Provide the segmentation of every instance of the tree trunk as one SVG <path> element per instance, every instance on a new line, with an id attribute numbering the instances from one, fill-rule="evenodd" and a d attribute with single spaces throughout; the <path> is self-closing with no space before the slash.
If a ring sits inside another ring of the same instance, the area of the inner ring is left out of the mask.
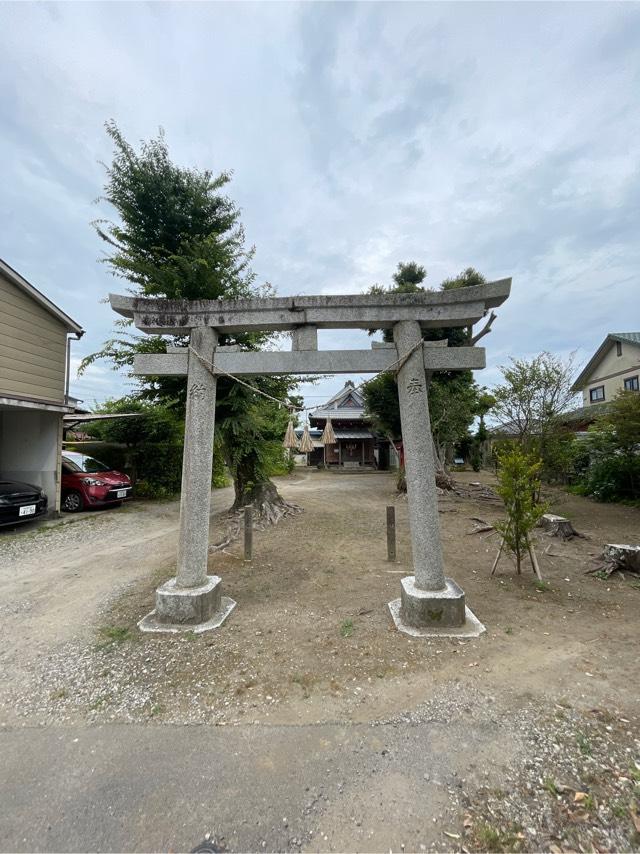
<path id="1" fill-rule="evenodd" d="M 433 453 L 435 472 L 435 482 L 437 487 L 446 491 L 451 491 L 454 487 L 454 483 L 453 479 L 446 470 L 436 450 L 435 440 L 433 443 Z M 397 481 L 397 488 L 398 492 L 407 492 L 405 470 L 402 466 L 399 470 Z"/>
<path id="2" fill-rule="evenodd" d="M 436 487 L 448 491 L 453 490 L 454 486 L 454 483 L 452 478 L 446 470 L 442 461 L 439 455 L 435 450 L 436 446 L 433 442 L 434 450 L 435 476 Z"/>
<path id="3" fill-rule="evenodd" d="M 274 483 L 262 473 L 262 467 L 256 455 L 251 453 L 242 458 L 235 466 L 230 466 L 231 473 L 234 481 L 235 499 L 230 512 L 238 511 L 247 506 L 254 506 L 254 518 L 258 518 L 275 525 L 284 515 L 300 512 L 301 508 L 284 500 L 280 495 Z"/>

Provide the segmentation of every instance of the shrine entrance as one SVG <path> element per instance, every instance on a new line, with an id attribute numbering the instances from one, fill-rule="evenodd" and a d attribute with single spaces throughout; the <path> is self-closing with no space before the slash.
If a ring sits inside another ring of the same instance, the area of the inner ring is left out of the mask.
<path id="1" fill-rule="evenodd" d="M 448 347 L 446 341 L 424 342 L 423 328 L 470 327 L 508 298 L 511 279 L 449 291 L 403 294 L 298 297 L 229 301 L 182 301 L 109 295 L 112 309 L 133 321 L 138 330 L 151 334 L 189 335 L 189 347 L 168 349 L 167 354 L 141 354 L 134 358 L 134 374 L 188 376 L 179 537 L 176 575 L 156 590 L 156 608 L 138 624 L 144 632 L 200 632 L 219 627 L 237 604 L 223 595 L 221 577 L 208 575 L 210 504 L 217 376 L 223 375 L 242 382 L 243 377 L 284 374 L 374 374 L 392 370 L 397 376 L 405 465 L 413 568 L 414 574 L 401 579 L 400 597 L 388 604 L 397 628 L 411 635 L 477 636 L 484 628 L 466 605 L 464 593 L 452 579 L 445 577 L 440 537 L 432 441 L 428 404 L 428 385 L 433 372 L 485 368 L 485 349 L 476 346 Z M 393 329 L 394 343 L 373 343 L 370 350 L 318 350 L 317 331 L 321 329 Z M 292 336 L 292 351 L 241 351 L 239 347 L 217 346 L 219 332 L 288 331 Z M 481 334 L 489 330 L 493 316 Z"/>

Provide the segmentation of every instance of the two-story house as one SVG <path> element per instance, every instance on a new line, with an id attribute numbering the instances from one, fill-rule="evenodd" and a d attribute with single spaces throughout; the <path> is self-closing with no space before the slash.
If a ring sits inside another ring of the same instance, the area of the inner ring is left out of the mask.
<path id="1" fill-rule="evenodd" d="M 63 430 L 63 415 L 75 411 L 68 397 L 70 337 L 81 338 L 82 328 L 0 258 L 0 479 L 27 482 L 41 487 L 47 495 L 51 512 L 58 512 L 60 505 L 60 473 Z"/>
<path id="2" fill-rule="evenodd" d="M 640 391 L 640 332 L 628 332 L 626 333 L 609 333 L 601 345 L 587 364 L 574 383 L 573 390 L 577 392 L 582 391 L 584 408 L 611 401 L 620 390 Z"/>

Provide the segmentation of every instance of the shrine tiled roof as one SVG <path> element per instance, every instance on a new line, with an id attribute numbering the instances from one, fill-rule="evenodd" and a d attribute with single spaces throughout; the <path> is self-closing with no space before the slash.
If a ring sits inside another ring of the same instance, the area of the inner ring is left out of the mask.
<path id="1" fill-rule="evenodd" d="M 333 422 L 338 422 L 342 420 L 353 421 L 363 420 L 365 417 L 364 409 L 332 409 L 320 408 L 309 413 L 311 419 L 319 418 L 324 419 L 330 417 Z"/>

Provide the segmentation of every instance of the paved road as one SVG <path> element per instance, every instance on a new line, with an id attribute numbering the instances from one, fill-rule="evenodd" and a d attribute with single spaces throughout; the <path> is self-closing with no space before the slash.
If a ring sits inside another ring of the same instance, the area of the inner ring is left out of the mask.
<path id="1" fill-rule="evenodd" d="M 418 850 L 437 841 L 441 850 L 448 847 L 443 830 L 456 830 L 457 817 L 447 811 L 461 793 L 460 786 L 482 782 L 486 760 L 501 752 L 507 762 L 513 750 L 497 722 L 471 727 L 426 720 L 376 725 L 327 724 L 295 727 L 193 727 L 118 725 L 4 729 L 0 731 L 1 778 L 0 783 L 0 848 L 4 851 L 183 851 L 192 849 L 210 832 L 231 851 L 340 850 Z M 473 737 L 473 755 L 468 749 Z"/>

